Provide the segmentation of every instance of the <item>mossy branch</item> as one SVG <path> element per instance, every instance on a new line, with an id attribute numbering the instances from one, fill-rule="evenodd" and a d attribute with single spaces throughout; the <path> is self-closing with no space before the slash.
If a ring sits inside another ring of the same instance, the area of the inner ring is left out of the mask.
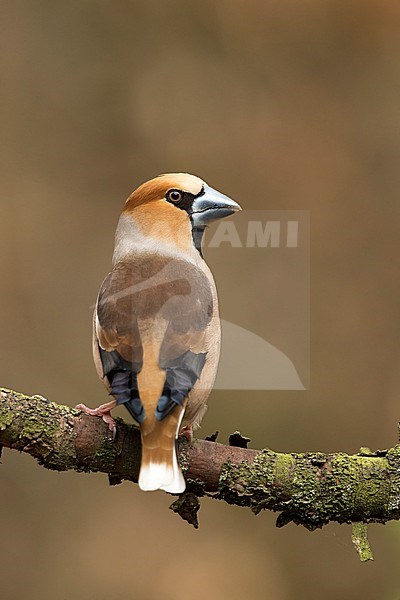
<path id="1" fill-rule="evenodd" d="M 206 440 L 194 440 L 191 444 L 184 439 L 179 439 L 179 457 L 188 485 L 188 494 L 173 504 L 172 509 L 183 514 L 192 505 L 198 506 L 193 497 L 208 495 L 228 503 L 250 508 L 256 514 L 265 509 L 279 512 L 277 526 L 282 526 L 291 521 L 312 530 L 333 521 L 340 523 L 369 522 L 384 523 L 392 519 L 400 519 L 400 445 L 388 450 L 373 452 L 365 448 L 355 455 L 341 453 L 279 453 L 266 449 L 260 451 L 246 448 L 246 439 L 234 434 L 230 440 L 238 446 L 229 446 Z M 32 455 L 44 467 L 56 470 L 94 471 L 108 473 L 111 485 L 126 480 L 137 482 L 141 450 L 140 434 L 138 428 L 117 420 L 117 436 L 115 442 L 104 421 L 98 418 L 88 416 L 75 409 L 53 403 L 40 396 L 28 396 L 9 390 L 0 388 L 0 444 Z M 356 545 L 362 539 L 359 535 L 354 537 Z M 196 518 L 192 513 L 191 521 L 196 526 Z"/>

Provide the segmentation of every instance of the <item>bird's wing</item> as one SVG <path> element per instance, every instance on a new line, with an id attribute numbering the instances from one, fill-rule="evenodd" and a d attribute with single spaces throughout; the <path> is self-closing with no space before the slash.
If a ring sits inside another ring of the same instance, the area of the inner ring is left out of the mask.
<path id="1" fill-rule="evenodd" d="M 156 420 L 162 420 L 178 405 L 183 406 L 183 402 L 199 377 L 206 359 L 204 337 L 213 315 L 213 298 L 210 280 L 204 272 L 193 264 L 178 258 L 143 255 L 137 258 L 118 263 L 104 281 L 99 294 L 96 312 L 96 333 L 103 372 L 119 405 L 123 402 L 137 421 L 142 422 L 145 417 L 144 395 L 146 390 L 139 390 L 138 376 L 155 353 L 155 363 L 151 368 L 159 370 L 151 380 L 159 379 L 160 384 L 155 409 Z"/>

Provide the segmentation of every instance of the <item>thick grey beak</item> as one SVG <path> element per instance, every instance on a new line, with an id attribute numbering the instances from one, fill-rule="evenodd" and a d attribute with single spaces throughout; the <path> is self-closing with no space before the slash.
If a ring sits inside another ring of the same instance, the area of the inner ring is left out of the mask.
<path id="1" fill-rule="evenodd" d="M 204 193 L 193 201 L 191 216 L 194 226 L 204 226 L 217 219 L 226 217 L 236 212 L 241 210 L 241 206 L 228 197 L 210 187 L 206 184 L 204 184 Z"/>

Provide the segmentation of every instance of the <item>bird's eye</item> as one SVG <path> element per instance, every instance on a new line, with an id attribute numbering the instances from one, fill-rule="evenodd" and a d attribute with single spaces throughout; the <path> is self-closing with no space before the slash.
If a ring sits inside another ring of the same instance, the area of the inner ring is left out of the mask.
<path id="1" fill-rule="evenodd" d="M 182 194 L 180 191 L 176 190 L 170 190 L 167 195 L 167 199 L 172 202 L 174 203 L 178 203 L 181 199 L 182 198 Z"/>

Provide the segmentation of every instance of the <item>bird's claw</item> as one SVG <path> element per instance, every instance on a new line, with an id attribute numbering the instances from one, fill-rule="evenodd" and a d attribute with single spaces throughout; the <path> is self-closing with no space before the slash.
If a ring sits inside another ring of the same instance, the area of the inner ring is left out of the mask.
<path id="1" fill-rule="evenodd" d="M 108 414 L 110 413 L 102 415 L 103 422 L 104 421 L 108 426 L 108 427 L 112 434 L 112 438 L 114 442 L 115 441 L 117 432 L 117 427 L 116 422 L 110 414 Z"/>
<path id="2" fill-rule="evenodd" d="M 179 435 L 184 437 L 189 441 L 187 442 L 192 443 L 193 439 L 193 433 L 191 425 L 185 425 L 181 430 Z"/>
<path id="3" fill-rule="evenodd" d="M 102 418 L 104 422 L 108 425 L 108 427 L 112 434 L 112 438 L 114 442 L 116 437 L 117 429 L 116 422 L 111 415 L 109 410 L 103 406 L 103 405 L 95 409 L 91 409 L 82 403 L 75 406 L 76 409 L 80 410 L 86 414 L 92 416 L 97 416 Z"/>

